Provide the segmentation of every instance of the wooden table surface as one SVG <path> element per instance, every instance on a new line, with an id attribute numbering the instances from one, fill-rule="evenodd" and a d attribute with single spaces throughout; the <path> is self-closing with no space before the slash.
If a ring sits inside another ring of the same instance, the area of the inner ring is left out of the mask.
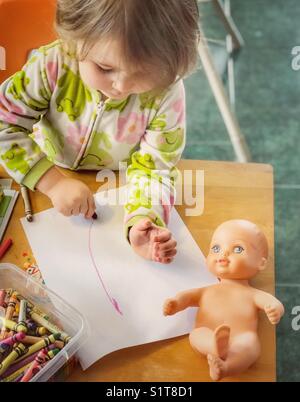
<path id="1" fill-rule="evenodd" d="M 207 254 L 211 236 L 215 228 L 225 220 L 237 218 L 248 219 L 258 224 L 265 233 L 268 239 L 270 251 L 270 255 L 267 269 L 258 275 L 252 282 L 254 286 L 274 294 L 274 228 L 273 191 L 273 172 L 271 166 L 262 164 L 243 164 L 223 162 L 181 160 L 178 166 L 180 170 L 202 170 L 204 174 L 204 210 L 200 216 L 185 216 L 186 205 L 175 206 L 203 253 Z M 124 349 L 110 354 L 101 359 L 84 372 L 78 366 L 68 379 L 71 381 L 124 381 L 128 382 L 139 381 L 210 381 L 206 359 L 195 354 L 188 343 L 188 335 L 176 338 Z M 259 324 L 259 334 L 261 341 L 262 351 L 260 359 L 246 372 L 234 378 L 227 378 L 222 381 L 276 381 L 276 355 L 275 330 L 267 320 L 265 316 L 261 313 Z M 5 236 L 14 239 L 14 244 L 0 262 L 8 262 L 21 266 L 24 262 L 23 251 L 31 251 L 19 219 L 25 215 L 21 196 L 19 198 Z M 51 207 L 49 200 L 39 192 L 30 193 L 34 213 Z M 95 181 L 95 172 L 65 172 L 73 177 L 79 177 L 88 184 L 93 191 L 98 191 L 100 184 Z M 0 176 L 7 177 L 6 173 L 1 169 Z M 13 188 L 19 188 L 15 183 Z"/>

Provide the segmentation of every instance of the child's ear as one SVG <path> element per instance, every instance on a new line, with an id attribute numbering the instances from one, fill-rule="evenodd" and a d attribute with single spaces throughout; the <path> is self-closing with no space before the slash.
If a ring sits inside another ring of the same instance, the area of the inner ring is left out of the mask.
<path id="1" fill-rule="evenodd" d="M 258 268 L 259 270 L 260 271 L 264 271 L 262 270 L 266 269 L 267 265 L 267 259 L 264 257 L 262 257 Z"/>

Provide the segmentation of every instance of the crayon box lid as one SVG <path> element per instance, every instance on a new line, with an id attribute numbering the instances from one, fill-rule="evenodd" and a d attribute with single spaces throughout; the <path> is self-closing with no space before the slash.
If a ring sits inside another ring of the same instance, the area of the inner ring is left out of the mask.
<path id="1" fill-rule="evenodd" d="M 45 286 L 35 280 L 15 265 L 6 263 L 0 263 L 0 289 L 14 289 L 29 301 L 49 316 L 49 320 L 59 327 L 72 338 L 57 355 L 50 361 L 46 365 L 43 369 L 32 378 L 31 382 L 46 382 L 71 359 L 89 336 L 90 330 L 87 322 L 83 315 L 74 308 L 71 305 Z"/>

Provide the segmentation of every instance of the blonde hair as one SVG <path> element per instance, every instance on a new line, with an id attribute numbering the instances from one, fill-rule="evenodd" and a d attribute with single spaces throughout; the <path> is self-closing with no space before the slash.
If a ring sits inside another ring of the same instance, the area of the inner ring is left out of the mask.
<path id="1" fill-rule="evenodd" d="M 195 68 L 197 64 L 199 33 L 198 21 L 199 14 L 196 0 L 57 0 L 56 29 L 61 39 L 66 43 L 74 43 L 81 41 L 83 45 L 79 58 L 84 59 L 92 47 L 102 38 L 121 40 L 121 46 L 125 60 L 133 65 L 156 67 L 156 74 L 162 78 L 166 86 L 175 81 L 178 77 L 182 78 L 190 74 Z"/>

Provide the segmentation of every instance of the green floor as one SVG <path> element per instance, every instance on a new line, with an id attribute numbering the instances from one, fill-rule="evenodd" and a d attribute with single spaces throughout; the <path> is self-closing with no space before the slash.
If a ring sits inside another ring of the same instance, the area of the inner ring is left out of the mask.
<path id="1" fill-rule="evenodd" d="M 300 331 L 292 330 L 293 306 L 300 306 L 300 261 L 299 257 L 300 223 L 299 215 L 300 207 L 300 155 L 299 126 L 300 71 L 294 71 L 291 66 L 292 58 L 291 51 L 294 46 L 300 46 L 300 0 L 231 0 L 232 15 L 244 38 L 246 44 L 235 63 L 237 114 L 241 127 L 251 151 L 253 161 L 273 164 L 275 174 L 275 221 L 276 293 L 286 306 L 285 317 L 277 328 L 277 377 L 279 381 L 300 381 L 300 351 L 297 346 L 300 339 Z M 235 156 L 221 117 L 204 74 L 200 70 L 185 81 L 187 94 L 188 118 L 188 140 L 183 157 L 193 159 L 234 160 Z M 224 30 L 210 3 L 206 3 L 201 6 L 203 24 L 207 38 L 223 39 Z"/>

